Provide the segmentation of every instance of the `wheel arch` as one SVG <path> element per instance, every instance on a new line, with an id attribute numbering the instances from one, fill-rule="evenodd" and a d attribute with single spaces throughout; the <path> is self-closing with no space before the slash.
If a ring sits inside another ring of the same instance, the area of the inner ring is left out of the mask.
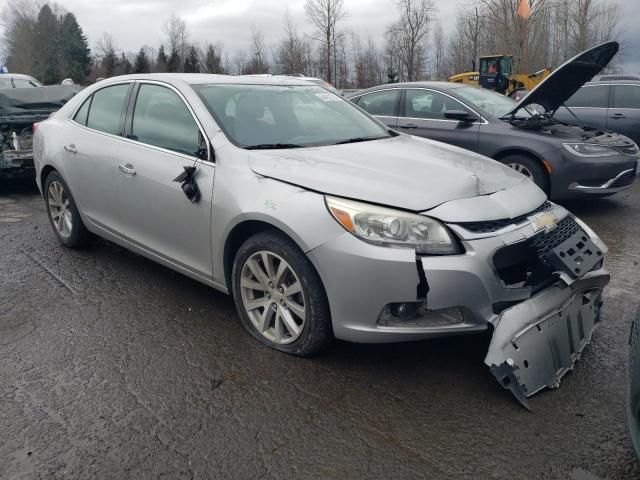
<path id="1" fill-rule="evenodd" d="M 549 191 L 544 193 L 550 194 L 548 193 L 552 191 L 552 177 L 544 160 L 538 153 L 525 148 L 520 147 L 518 148 L 507 148 L 500 151 L 493 155 L 492 158 L 495 160 L 500 161 L 506 157 L 512 155 L 520 155 L 528 158 L 538 163 L 542 170 L 545 174 L 548 181 L 548 187 Z"/>
<path id="2" fill-rule="evenodd" d="M 233 261 L 240 247 L 247 239 L 256 234 L 270 230 L 280 233 L 290 239 L 305 253 L 308 251 L 302 240 L 285 226 L 270 218 L 259 218 L 245 218 L 239 221 L 232 227 L 227 236 L 224 244 L 222 262 L 224 278 L 228 291 L 232 294 L 231 274 L 233 266 Z"/>
<path id="3" fill-rule="evenodd" d="M 61 173 L 56 168 L 51 165 L 45 165 L 42 169 L 40 173 L 40 183 L 42 191 L 42 195 L 44 196 L 45 194 L 45 183 L 46 179 L 51 172 L 56 172 L 61 175 Z"/>

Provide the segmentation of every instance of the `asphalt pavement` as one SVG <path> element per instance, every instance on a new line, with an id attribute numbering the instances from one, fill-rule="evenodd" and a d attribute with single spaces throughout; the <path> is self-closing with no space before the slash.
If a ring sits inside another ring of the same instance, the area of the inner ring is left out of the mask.
<path id="1" fill-rule="evenodd" d="M 48 223 L 43 201 L 29 181 L 16 185 L 0 184 L 0 479 L 29 478 L 142 478 L 413 479 L 551 479 L 594 480 L 640 478 L 640 468 L 627 434 L 624 407 L 630 321 L 639 303 L 640 185 L 609 199 L 590 199 L 565 205 L 592 226 L 609 246 L 608 265 L 613 278 L 605 292 L 602 322 L 574 371 L 565 377 L 559 389 L 542 392 L 529 400 L 533 413 L 527 412 L 500 387 L 483 363 L 490 337 L 484 334 L 408 344 L 364 345 L 340 343 L 318 359 L 297 359 L 263 347 L 243 331 L 229 297 L 101 239 L 87 250 L 71 251 L 58 244 Z"/>

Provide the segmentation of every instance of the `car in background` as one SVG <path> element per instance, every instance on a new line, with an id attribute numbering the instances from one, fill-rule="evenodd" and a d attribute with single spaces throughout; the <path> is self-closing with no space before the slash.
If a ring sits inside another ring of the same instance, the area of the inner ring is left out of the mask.
<path id="1" fill-rule="evenodd" d="M 0 90 L 4 89 L 21 88 L 30 88 L 41 87 L 43 86 L 38 80 L 31 76 L 22 74 L 5 73 L 0 75 Z"/>
<path id="2" fill-rule="evenodd" d="M 317 354 L 335 338 L 368 343 L 411 341 L 439 336 L 493 330 L 494 334 L 485 361 L 502 386 L 513 392 L 521 403 L 539 390 L 558 383 L 588 343 L 600 316 L 601 292 L 610 279 L 603 260 L 608 249 L 590 228 L 562 207 L 551 203 L 533 182 L 500 163 L 465 150 L 394 131 L 334 93 L 302 79 L 191 74 L 142 74 L 112 78 L 88 87 L 38 127 L 34 141 L 36 177 L 55 237 L 66 247 L 80 247 L 97 234 L 226 293 L 232 293 L 243 327 L 257 340 L 274 349 L 301 356 Z"/>
<path id="3" fill-rule="evenodd" d="M 320 86 L 338 95 L 343 95 L 343 93 L 337 89 L 330 83 L 320 78 L 316 77 L 310 77 L 295 73 L 289 74 L 255 74 L 243 75 L 249 77 L 258 77 L 278 79 L 279 78 L 295 78 L 301 80 L 307 81 Z"/>
<path id="4" fill-rule="evenodd" d="M 358 92 L 348 97 L 361 108 L 381 120 L 388 126 L 399 131 L 455 145 L 498 160 L 530 178 L 554 200 L 586 195 L 607 196 L 630 187 L 634 181 L 640 153 L 636 144 L 626 136 L 602 130 L 562 123 L 554 117 L 554 112 L 586 82 L 603 69 L 620 48 L 616 42 L 609 42 L 580 54 L 557 69 L 518 102 L 490 90 L 449 82 L 418 82 L 384 85 Z"/>
<path id="5" fill-rule="evenodd" d="M 640 81 L 640 75 L 628 74 L 605 74 L 607 75 L 602 75 L 594 77 L 592 81 L 596 82 L 605 81 L 620 81 L 618 80 L 627 81 Z"/>
<path id="6" fill-rule="evenodd" d="M 12 88 L 0 89 L 0 177 L 16 177 L 33 176 L 33 158 L 32 145 L 34 130 L 34 124 L 48 118 L 51 114 L 59 109 L 79 91 L 82 87 L 57 85 L 51 86 L 41 86 L 37 88 L 33 85 L 27 88 Z M 15 75 L 11 75 L 11 81 L 19 85 L 22 79 L 16 80 Z M 0 80 L 4 80 L 7 74 L 1 74 Z M 28 82 L 38 82 L 33 79 Z"/>
<path id="7" fill-rule="evenodd" d="M 564 122 L 589 126 L 594 128 L 610 130 L 624 135 L 632 139 L 636 144 L 640 144 L 640 81 L 624 80 L 609 80 L 597 82 L 587 83 L 560 107 L 554 117 Z"/>

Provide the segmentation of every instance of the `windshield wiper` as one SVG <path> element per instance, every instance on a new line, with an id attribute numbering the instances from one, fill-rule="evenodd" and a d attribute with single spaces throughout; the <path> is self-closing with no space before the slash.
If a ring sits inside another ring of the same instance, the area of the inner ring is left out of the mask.
<path id="1" fill-rule="evenodd" d="M 245 146 L 244 148 L 248 150 L 273 149 L 284 149 L 299 148 L 303 148 L 302 145 L 287 143 L 264 143 L 266 144 L 261 144 Z"/>
<path id="2" fill-rule="evenodd" d="M 386 136 L 382 137 L 355 137 L 341 141 L 333 143 L 332 145 L 339 145 L 344 144 L 361 142 L 377 140 L 388 138 L 391 138 L 389 137 Z"/>

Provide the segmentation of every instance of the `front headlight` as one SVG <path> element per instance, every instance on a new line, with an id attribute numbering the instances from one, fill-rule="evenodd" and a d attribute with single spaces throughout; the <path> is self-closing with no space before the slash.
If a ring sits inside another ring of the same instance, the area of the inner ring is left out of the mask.
<path id="1" fill-rule="evenodd" d="M 330 213 L 344 228 L 355 236 L 369 243 L 382 246 L 402 248 L 414 248 L 417 253 L 424 254 L 441 255 L 462 253 L 460 247 L 454 238 L 444 225 L 434 219 L 424 216 L 354 201 L 326 196 L 325 200 Z"/>
<path id="2" fill-rule="evenodd" d="M 575 155 L 583 157 L 594 157 L 613 156 L 622 155 L 619 151 L 611 147 L 602 145 L 585 143 L 563 143 L 564 148 Z"/>

